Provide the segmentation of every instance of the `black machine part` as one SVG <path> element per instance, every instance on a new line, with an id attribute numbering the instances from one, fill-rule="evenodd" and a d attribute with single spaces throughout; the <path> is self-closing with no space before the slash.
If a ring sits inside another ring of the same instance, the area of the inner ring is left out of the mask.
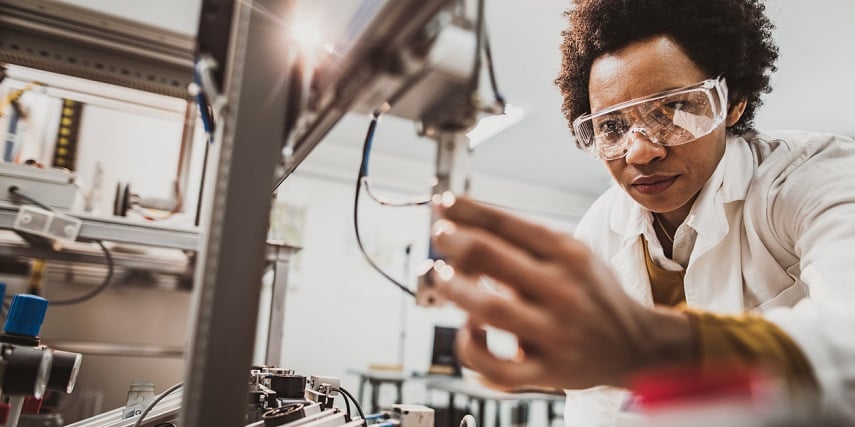
<path id="1" fill-rule="evenodd" d="M 66 393 L 71 393 L 74 389 L 82 360 L 82 355 L 79 353 L 75 353 L 57 350 L 53 350 L 53 359 L 49 376 L 47 382 L 47 390 L 56 391 L 60 391 Z"/>
<path id="2" fill-rule="evenodd" d="M 266 412 L 262 417 L 265 427 L 273 427 L 282 425 L 302 418 L 305 416 L 304 405 L 303 403 L 293 403 Z"/>
<path id="3" fill-rule="evenodd" d="M 52 351 L 41 347 L 10 347 L 3 348 L 6 363 L 2 380 L 2 390 L 4 394 L 12 396 L 31 396 L 39 398 L 44 394 L 52 361 Z"/>
<path id="4" fill-rule="evenodd" d="M 269 378 L 270 384 L 270 388 L 274 390 L 280 398 L 291 399 L 301 399 L 304 397 L 306 385 L 306 377 L 298 375 L 271 375 Z"/>

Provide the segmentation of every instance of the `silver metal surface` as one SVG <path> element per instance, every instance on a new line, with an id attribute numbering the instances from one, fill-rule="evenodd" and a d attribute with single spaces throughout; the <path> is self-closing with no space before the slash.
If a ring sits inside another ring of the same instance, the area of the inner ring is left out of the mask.
<path id="1" fill-rule="evenodd" d="M 441 132 L 435 137 L 437 145 L 436 168 L 435 174 L 436 182 L 432 190 L 432 194 L 441 194 L 447 190 L 457 195 L 467 194 L 469 187 L 469 160 L 470 154 L 469 141 L 464 131 L 461 132 Z M 432 218 L 433 221 L 439 218 Z"/>
<path id="2" fill-rule="evenodd" d="M 282 346 L 284 330 L 285 308 L 286 296 L 290 264 L 292 257 L 301 249 L 281 242 L 267 241 L 267 259 L 271 264 L 271 268 L 273 272 L 273 286 L 272 286 L 265 362 L 269 366 L 282 366 Z"/>
<path id="3" fill-rule="evenodd" d="M 0 165 L 0 201 L 14 202 L 17 198 L 8 190 L 14 186 L 23 194 L 51 207 L 62 209 L 67 209 L 72 206 L 77 190 L 74 185 L 75 175 L 67 171 L 53 168 L 46 169 L 33 167 L 28 165 L 16 164 L 3 161 Z"/>
<path id="4" fill-rule="evenodd" d="M 184 116 L 181 143 L 179 151 L 179 159 L 177 165 L 175 184 L 175 190 L 177 199 L 175 202 L 181 205 L 174 211 L 183 212 L 187 212 L 188 205 L 187 202 L 191 200 L 188 196 L 187 192 L 188 188 L 190 165 L 192 155 L 198 105 L 194 102 L 188 101 L 186 107 Z M 194 203 L 189 206 L 195 206 Z"/>
<path id="5" fill-rule="evenodd" d="M 189 227 L 166 226 L 154 223 L 149 223 L 118 217 L 105 218 L 76 213 L 72 214 L 83 221 L 78 238 L 80 240 L 99 240 L 187 250 L 197 250 L 200 246 L 200 233 L 198 229 Z M 18 206 L 5 202 L 0 202 L 0 229 L 11 229 L 18 211 Z"/>
<path id="6" fill-rule="evenodd" d="M 10 407 L 5 426 L 10 427 L 17 427 L 18 422 L 21 414 L 24 402 L 26 396 L 10 396 L 9 401 Z"/>
<path id="7" fill-rule="evenodd" d="M 54 349 L 90 355 L 163 358 L 183 358 L 185 354 L 184 348 L 180 346 L 167 346 L 97 342 L 69 341 L 62 341 L 46 340 L 44 344 Z"/>
<path id="8" fill-rule="evenodd" d="M 345 114 L 367 98 L 373 98 L 371 91 L 382 85 L 393 93 L 407 89 L 411 77 L 403 70 L 395 70 L 391 64 L 397 64 L 411 53 L 413 43 L 417 41 L 424 42 L 425 29 L 441 10 L 453 4 L 453 0 L 397 0 L 386 2 L 370 23 L 365 26 L 368 30 L 352 43 L 346 52 L 340 53 L 345 56 L 334 63 L 322 65 L 315 75 L 312 118 L 305 126 L 294 131 L 294 151 L 284 168 L 283 174 L 276 180 L 275 187 L 280 185 L 308 155 L 330 130 Z M 374 109 L 381 105 L 371 105 L 363 108 Z"/>
<path id="9" fill-rule="evenodd" d="M 282 80 L 282 70 L 290 67 L 282 62 L 287 52 L 281 21 L 270 16 L 286 16 L 291 2 L 280 0 L 235 2 L 228 61 L 224 66 L 226 78 L 223 91 L 228 100 L 218 123 L 219 136 L 214 143 L 217 154 L 214 176 L 203 200 L 208 204 L 204 221 L 207 237 L 199 258 L 193 297 L 193 326 L 185 380 L 186 386 L 182 408 L 182 424 L 189 426 L 237 426 L 243 424 L 246 405 L 246 375 L 251 363 L 265 254 L 265 240 L 269 218 L 274 170 L 279 159 L 284 132 L 285 102 L 287 98 Z"/>
<path id="10" fill-rule="evenodd" d="M 181 98 L 188 98 L 187 88 L 192 79 L 194 43 L 193 37 L 82 8 L 62 2 L 45 0 L 0 0 L 0 62 L 6 62 Z"/>
<path id="11" fill-rule="evenodd" d="M 16 258 L 20 257 L 50 260 L 68 263 L 104 264 L 106 260 L 102 250 L 96 245 L 83 243 L 67 244 L 58 250 L 46 247 L 34 247 L 23 241 L 10 232 L 0 232 L 0 258 Z M 117 247 L 116 250 L 111 250 L 111 255 L 115 267 L 175 275 L 188 278 L 192 276 L 193 270 L 192 258 L 186 254 L 168 254 L 145 251 L 141 248 L 137 251 L 127 251 Z"/>
<path id="12" fill-rule="evenodd" d="M 144 426 L 153 426 L 166 422 L 176 420 L 182 400 L 182 390 L 179 389 L 166 396 L 151 411 L 142 424 Z M 138 417 L 123 419 L 124 406 L 68 425 L 65 427 L 129 427 L 133 426 Z"/>

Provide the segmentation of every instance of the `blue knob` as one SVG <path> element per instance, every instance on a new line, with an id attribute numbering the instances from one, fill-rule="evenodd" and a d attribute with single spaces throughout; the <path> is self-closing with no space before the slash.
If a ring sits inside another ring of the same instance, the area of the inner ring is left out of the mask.
<path id="1" fill-rule="evenodd" d="M 36 337 L 38 335 L 43 322 L 48 304 L 48 300 L 37 296 L 25 294 L 14 294 L 4 328 L 4 332 L 13 334 Z"/>

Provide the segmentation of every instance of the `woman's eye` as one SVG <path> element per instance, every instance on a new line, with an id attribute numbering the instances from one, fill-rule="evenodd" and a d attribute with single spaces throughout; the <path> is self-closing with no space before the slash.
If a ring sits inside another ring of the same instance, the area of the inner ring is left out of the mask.
<path id="1" fill-rule="evenodd" d="M 689 104 L 685 101 L 679 100 L 681 101 L 676 101 L 670 102 L 665 105 L 668 110 L 672 111 L 685 110 L 688 105 Z"/>
<path id="2" fill-rule="evenodd" d="M 613 120 L 606 120 L 600 123 L 598 127 L 599 133 L 606 136 L 613 136 L 621 134 L 625 131 L 625 126 L 618 120 L 611 119 Z"/>

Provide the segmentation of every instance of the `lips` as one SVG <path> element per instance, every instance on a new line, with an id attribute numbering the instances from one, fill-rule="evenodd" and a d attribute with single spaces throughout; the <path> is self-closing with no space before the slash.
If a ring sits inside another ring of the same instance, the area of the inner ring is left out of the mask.
<path id="1" fill-rule="evenodd" d="M 632 188 L 638 192 L 645 195 L 655 195 L 664 192 L 674 184 L 678 177 L 677 175 L 673 176 L 643 176 L 635 179 L 631 184 Z"/>

